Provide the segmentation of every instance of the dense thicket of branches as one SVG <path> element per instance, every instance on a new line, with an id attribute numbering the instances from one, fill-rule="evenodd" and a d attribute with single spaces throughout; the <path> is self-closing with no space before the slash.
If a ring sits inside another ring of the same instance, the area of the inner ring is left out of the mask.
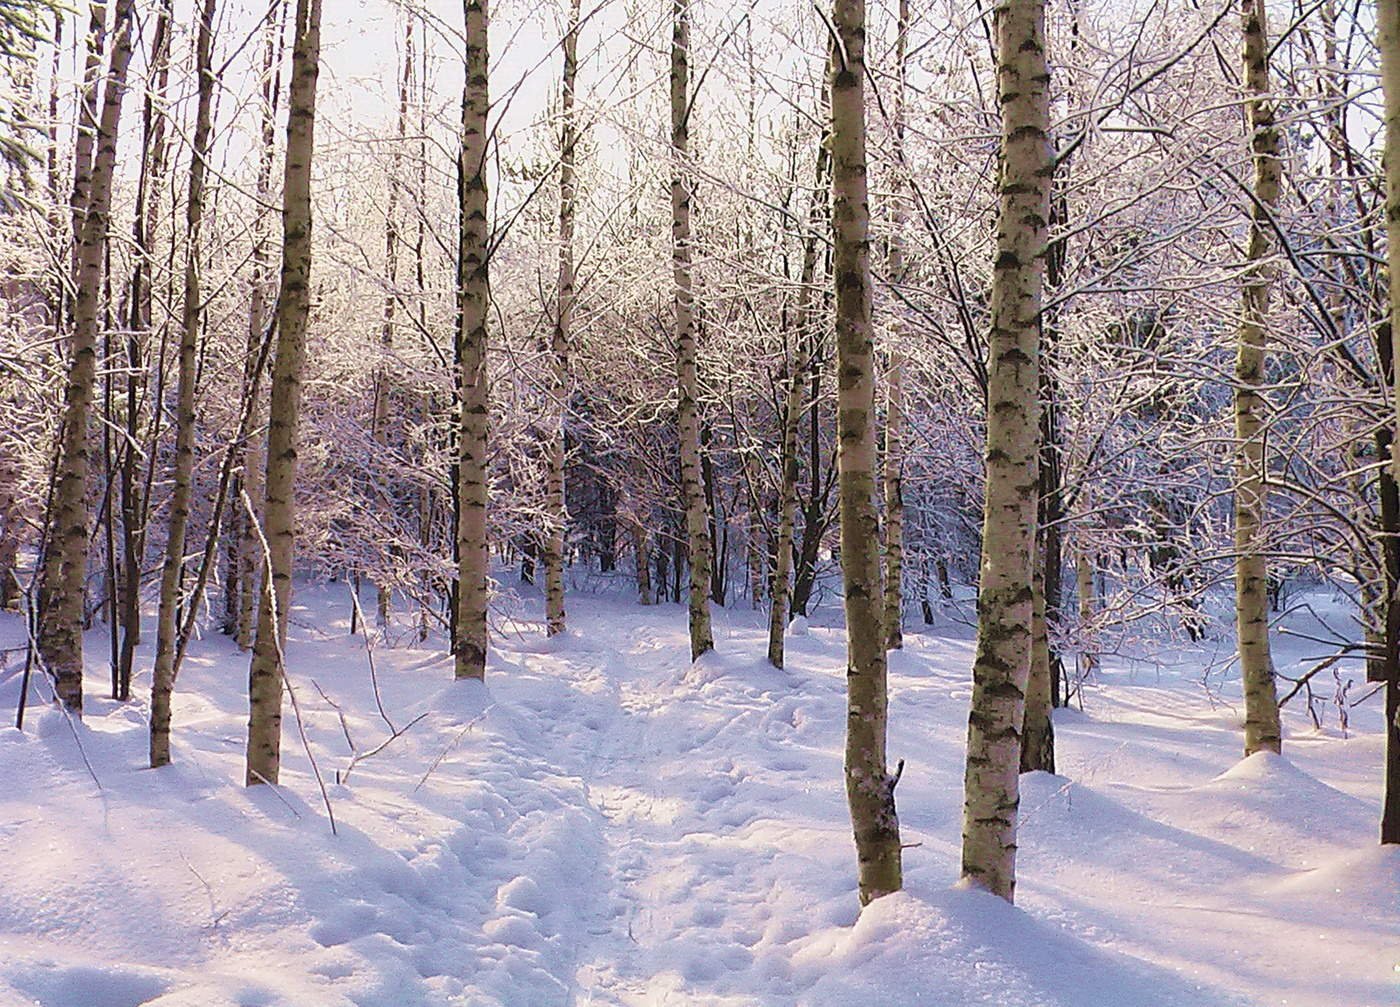
<path id="1" fill-rule="evenodd" d="M 786 622 L 842 595 L 838 500 L 839 398 L 857 378 L 837 367 L 838 267 L 830 153 L 846 141 L 826 77 L 852 27 L 812 4 L 613 0 L 493 6 L 487 75 L 487 6 L 386 0 L 366 5 L 362 36 L 340 23 L 323 59 L 343 72 L 318 107 L 311 203 L 313 273 L 296 441 L 296 557 L 300 574 L 366 579 L 381 589 L 381 628 L 392 644 L 449 634 L 464 678 L 487 667 L 478 554 L 490 553 L 490 613 L 548 584 L 551 634 L 564 628 L 563 591 L 608 590 L 690 607 L 696 655 L 710 646 L 709 606 L 773 606 L 770 661 L 781 666 Z M 1354 620 L 1324 628 L 1326 652 L 1301 680 L 1277 680 L 1257 636 L 1242 653 L 1254 690 L 1326 715 L 1325 694 L 1343 709 L 1397 678 L 1400 497 L 1388 466 L 1395 427 L 1379 66 L 1372 11 L 1330 1 L 1290 7 L 1255 5 L 1047 0 L 1043 38 L 1049 76 L 1050 210 L 1033 256 L 1044 263 L 1035 400 L 1035 524 L 1031 592 L 1006 611 L 1030 615 L 1025 646 L 1035 756 L 1023 768 L 1054 768 L 1045 702 L 1068 703 L 1101 655 L 1154 636 L 1234 639 L 1233 572 L 1272 603 L 1243 623 L 1266 636 L 1297 585 L 1325 583 L 1355 600 Z M 263 471 L 272 370 L 278 362 L 276 240 L 294 13 L 286 2 L 115 0 L 64 6 L 0 2 L 0 145 L 6 321 L 0 335 L 0 603 L 29 613 L 40 644 L 35 660 L 73 712 L 81 712 L 81 668 L 110 664 L 114 696 L 143 695 L 152 669 L 133 665 L 141 608 L 162 601 L 162 687 L 173 685 L 187 639 L 205 621 L 251 645 L 257 599 L 266 599 Z M 863 12 L 865 150 L 857 170 L 868 193 L 873 395 L 862 419 L 889 446 L 857 488 L 882 541 L 897 581 L 871 602 L 893 647 L 903 623 L 967 619 L 983 553 L 984 456 L 988 403 L 1000 400 L 987 352 L 1006 262 L 996 222 L 1005 169 L 996 30 L 1024 4 L 983 10 L 940 0 L 870 0 Z M 81 654 L 82 628 L 96 619 L 114 626 L 110 655 Z M 1275 747 L 1267 724 L 1248 746 Z"/>

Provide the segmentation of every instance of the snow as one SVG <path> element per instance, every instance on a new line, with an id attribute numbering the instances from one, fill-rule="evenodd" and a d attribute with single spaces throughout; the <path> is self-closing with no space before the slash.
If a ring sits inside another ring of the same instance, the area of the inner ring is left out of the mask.
<path id="1" fill-rule="evenodd" d="M 350 635 L 344 585 L 301 586 L 288 649 L 292 680 L 337 822 L 334 836 L 289 707 L 281 787 L 242 787 L 247 658 L 220 636 L 195 643 L 176 690 L 174 766 L 147 770 L 144 706 L 103 700 L 102 632 L 89 636 L 88 715 L 77 725 L 36 699 L 23 732 L 1 728 L 0 1004 L 88 1007 L 267 1005 L 843 1005 L 851 1003 L 1093 1007 L 1256 1004 L 1363 1007 L 1395 1004 L 1400 981 L 1400 851 L 1376 846 L 1381 748 L 1379 710 L 1355 709 L 1350 731 L 1316 730 L 1301 709 L 1288 708 L 1285 756 L 1240 757 L 1238 688 L 1203 671 L 1209 653 L 1176 649 L 1146 662 L 1108 659 L 1083 706 L 1057 713 L 1059 775 L 1024 776 L 1016 907 L 956 884 L 971 641 L 962 626 L 909 635 L 891 661 L 891 756 L 907 760 L 897 795 L 906 844 L 906 889 L 859 912 L 841 774 L 845 639 L 827 618 L 789 635 L 786 670 L 768 667 L 762 613 L 717 610 L 718 651 L 690 665 L 683 608 L 571 595 L 569 634 L 544 642 L 536 599 L 526 599 L 491 653 L 487 684 L 454 683 L 439 640 L 373 649 L 385 713 L 402 734 L 351 771 L 347 733 L 362 754 L 391 738 L 374 700 L 363 641 Z M 0 684 L 0 703 L 13 710 L 19 679 L 11 667 Z M 0 620 L 0 645 L 12 645 L 23 630 L 10 615 Z M 1307 652 L 1280 642 L 1277 660 L 1286 671 Z"/>

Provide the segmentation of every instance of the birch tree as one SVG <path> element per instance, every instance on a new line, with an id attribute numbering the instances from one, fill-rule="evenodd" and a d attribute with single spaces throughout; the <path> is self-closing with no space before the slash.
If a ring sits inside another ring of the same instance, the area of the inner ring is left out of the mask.
<path id="1" fill-rule="evenodd" d="M 563 571 L 567 516 L 565 492 L 565 422 L 569 393 L 569 357 L 575 297 L 574 285 L 575 165 L 577 130 L 575 119 L 575 93 L 580 0 L 571 0 L 568 27 L 562 43 L 563 59 L 560 141 L 558 236 L 558 275 L 555 318 L 548 358 L 548 386 L 552 413 L 545 453 L 547 461 L 546 512 L 547 525 L 543 545 L 546 605 L 546 632 L 550 637 L 563 632 L 566 625 Z"/>
<path id="2" fill-rule="evenodd" d="M 1281 750 L 1281 730 L 1269 636 L 1268 561 L 1262 541 L 1268 501 L 1265 422 L 1264 373 L 1274 238 L 1271 219 L 1278 202 L 1281 184 L 1279 141 L 1269 80 L 1269 47 L 1264 0 L 1244 0 L 1242 5 L 1243 57 L 1247 120 L 1254 167 L 1253 196 L 1235 369 L 1234 409 L 1237 449 L 1234 507 L 1236 618 L 1245 710 L 1245 754 Z"/>
<path id="3" fill-rule="evenodd" d="M 995 12 L 998 95 L 1002 129 L 998 187 L 999 198 L 988 345 L 984 523 L 972 700 L 969 721 L 962 838 L 962 877 L 1010 901 L 1014 895 L 1020 735 L 1031 656 L 1032 595 L 1038 495 L 1040 318 L 1047 246 L 1052 158 L 1049 136 L 1049 72 L 1045 56 L 1045 0 L 1005 0 Z"/>
<path id="4" fill-rule="evenodd" d="M 785 635 L 789 617 L 798 497 L 799 429 L 806 409 L 809 372 L 812 367 L 817 312 L 814 300 L 819 247 L 819 231 L 830 197 L 830 128 L 826 125 L 818 138 L 812 193 L 809 206 L 794 314 L 790 332 L 792 350 L 784 392 L 779 463 L 779 517 L 770 595 L 768 660 L 774 667 L 783 668 L 785 653 Z M 825 113 L 829 104 L 829 76 L 824 79 L 819 103 Z"/>
<path id="5" fill-rule="evenodd" d="M 48 526 L 48 543 L 41 572 L 40 594 L 42 609 L 37 643 L 39 652 L 53 679 L 58 698 L 68 710 L 81 714 L 83 697 L 83 635 L 85 586 L 89 548 L 90 505 L 87 493 L 90 446 L 89 428 L 95 386 L 99 305 L 117 151 L 117 138 L 132 49 L 133 0 L 119 0 L 112 17 L 113 41 L 91 174 L 81 215 L 74 280 L 73 328 L 69 349 L 69 364 L 61 425 L 59 458 Z"/>
<path id="6" fill-rule="evenodd" d="M 837 0 L 832 11 L 836 37 L 831 59 L 833 255 L 837 337 L 840 541 L 848 649 L 848 698 L 845 781 L 857 852 L 859 897 L 862 905 L 902 888 L 901 844 L 894 798 L 896 779 L 887 769 L 887 673 L 876 492 L 875 358 L 872 321 L 865 113 L 865 0 Z"/>
<path id="7" fill-rule="evenodd" d="M 702 470 L 698 402 L 697 346 L 693 288 L 691 219 L 691 186 L 689 168 L 689 118 L 691 109 L 689 79 L 690 39 L 690 0 L 672 0 L 672 40 L 670 73 L 672 258 L 674 285 L 674 333 L 677 367 L 677 420 L 679 433 L 682 492 L 685 504 L 687 555 L 690 572 L 688 612 L 692 661 L 714 648 L 710 611 L 712 547 Z"/>
<path id="8" fill-rule="evenodd" d="M 297 0 L 288 108 L 284 178 L 282 266 L 277 312 L 278 328 L 267 439 L 263 533 L 265 567 L 249 681 L 250 711 L 245 784 L 276 783 L 279 775 L 286 630 L 292 583 L 296 516 L 295 499 L 303 373 L 311 298 L 312 245 L 311 169 L 314 154 L 317 86 L 320 55 L 321 0 Z"/>
<path id="9" fill-rule="evenodd" d="M 1392 0 L 1379 0 L 1377 7 L 1378 44 L 1381 58 L 1381 78 L 1384 94 L 1384 127 L 1385 215 L 1389 280 L 1389 312 L 1391 345 L 1393 422 L 1400 433 L 1400 339 L 1400 284 L 1395 280 L 1400 274 L 1400 5 Z M 1384 791 L 1380 840 L 1384 844 L 1400 844 L 1400 675 L 1395 674 L 1393 660 L 1385 686 L 1385 729 L 1386 733 Z M 1394 482 L 1400 484 L 1400 436 L 1391 441 L 1390 468 Z M 1395 647 L 1395 625 L 1392 617 L 1387 628 L 1388 644 Z"/>
<path id="10" fill-rule="evenodd" d="M 176 671 L 177 621 L 193 486 L 196 411 L 197 352 L 203 314 L 200 278 L 200 241 L 205 202 L 205 173 L 210 144 L 212 105 L 215 81 L 212 66 L 213 27 L 218 0 L 203 0 L 196 40 L 197 108 L 192 143 L 186 214 L 186 251 L 184 271 L 182 320 L 178 362 L 175 461 L 166 548 L 160 585 L 155 662 L 153 673 L 149 754 L 152 769 L 171 762 L 170 743 L 171 699 Z"/>
<path id="11" fill-rule="evenodd" d="M 902 305 L 895 305 L 892 318 L 892 337 L 886 370 L 886 413 L 885 417 L 883 479 L 885 517 L 884 530 L 884 604 L 885 644 L 888 650 L 902 648 L 904 534 L 903 469 L 903 367 L 902 350 L 906 313 Z M 904 282 L 906 273 L 904 243 L 906 183 L 904 177 L 907 171 L 904 152 L 907 52 L 910 15 L 908 0 L 899 0 L 896 28 L 895 84 L 892 130 L 893 160 L 896 177 L 891 201 L 893 208 L 887 255 L 888 278 L 893 285 Z"/>
<path id="12" fill-rule="evenodd" d="M 488 643 L 487 619 L 489 562 L 487 534 L 489 397 L 487 362 L 489 290 L 487 163 L 489 93 L 488 82 L 488 0 L 464 0 L 466 39 L 460 163 L 460 207 L 458 263 L 458 385 L 460 414 L 457 518 L 458 586 L 454 644 L 455 678 L 484 680 Z"/>

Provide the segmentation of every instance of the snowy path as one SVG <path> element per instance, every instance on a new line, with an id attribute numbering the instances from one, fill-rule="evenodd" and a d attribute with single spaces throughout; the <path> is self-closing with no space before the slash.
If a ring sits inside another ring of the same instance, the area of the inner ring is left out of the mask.
<path id="1" fill-rule="evenodd" d="M 842 635 L 822 627 L 790 640 L 788 670 L 765 665 L 761 619 L 748 612 L 720 613 L 718 652 L 690 666 L 682 609 L 574 598 L 569 635 L 547 642 L 527 619 L 493 651 L 487 686 L 451 683 L 441 652 L 405 642 L 375 651 L 384 705 L 397 725 L 424 719 L 339 784 L 333 777 L 349 763 L 346 729 L 362 751 L 385 739 L 359 642 L 346 635 L 343 587 L 303 590 L 289 654 L 312 749 L 327 776 L 340 834 L 332 837 L 295 730 L 287 730 L 282 788 L 241 788 L 244 659 L 218 638 L 196 647 L 178 695 L 176 767 L 145 771 L 142 711 L 96 700 L 78 734 L 104 788 L 88 778 L 67 725 L 54 710 L 36 709 L 27 733 L 0 731 L 0 830 L 9 868 L 0 883 L 0 1006 L 125 1007 L 508 1005 L 843 1005 L 851 1003 L 1092 1007 L 1237 1004 L 1392 1007 L 1400 953 L 1400 858 L 1373 845 L 1379 741 L 1371 711 L 1360 711 L 1351 738 L 1315 732 L 1292 710 L 1287 759 L 1239 760 L 1229 684 L 1210 701 L 1199 689 L 1199 657 L 1173 654 L 1162 672 L 1111 662 L 1087 706 L 1057 719 L 1061 776 L 1025 779 L 1019 908 L 950 887 L 956 871 L 970 644 L 962 631 L 913 635 L 892 662 L 892 756 L 909 760 L 898 794 L 905 836 L 907 890 L 857 916 L 849 829 L 841 784 L 844 671 Z M 0 683 L 0 703 L 14 700 L 14 678 Z"/>

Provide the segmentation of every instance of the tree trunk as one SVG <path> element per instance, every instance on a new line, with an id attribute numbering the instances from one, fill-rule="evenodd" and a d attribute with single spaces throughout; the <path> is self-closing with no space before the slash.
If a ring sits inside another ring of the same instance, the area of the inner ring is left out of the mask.
<path id="1" fill-rule="evenodd" d="M 264 511 L 264 485 L 265 460 L 261 397 L 255 395 L 249 418 L 249 434 L 243 449 L 241 494 L 235 496 L 236 509 L 240 516 L 236 524 L 239 571 L 235 639 L 240 651 L 252 647 L 263 564 L 258 518 Z M 280 71 L 283 22 L 269 18 L 264 39 L 262 78 L 261 133 L 257 187 L 259 207 L 273 202 L 272 181 L 276 139 L 276 117 L 280 94 Z M 271 270 L 268 242 L 264 229 L 264 215 L 260 208 L 255 219 L 249 301 L 249 322 L 244 387 L 254 384 L 256 364 L 268 322 L 267 283 Z M 248 507 L 236 498 L 246 494 Z M 280 12 L 285 15 L 285 3 Z"/>
<path id="2" fill-rule="evenodd" d="M 1040 442 L 1035 566 L 1033 579 L 1032 658 L 1026 695 L 1020 761 L 1021 771 L 1055 771 L 1053 723 L 1051 719 L 1060 667 L 1050 636 L 1052 620 L 1059 612 L 1061 550 L 1060 521 L 1062 507 L 1059 472 L 1059 448 L 1054 414 L 1057 389 L 1046 370 L 1053 365 L 1054 328 L 1042 314 Z M 1062 253 L 1061 244 L 1047 255 L 1047 282 L 1054 284 L 1059 280 L 1055 263 Z"/>
<path id="3" fill-rule="evenodd" d="M 891 333 L 893 345 L 889 353 L 887 370 L 884 469 L 884 499 L 885 511 L 884 544 L 885 557 L 884 608 L 885 642 L 887 649 L 902 649 L 903 585 L 903 533 L 904 511 L 902 487 L 903 447 L 903 363 L 901 341 L 905 336 L 905 311 L 895 298 L 891 298 L 894 317 Z M 904 153 L 907 45 L 910 16 L 908 0 L 899 0 L 896 46 L 896 83 L 892 129 L 896 178 L 892 200 L 892 215 L 887 260 L 890 284 L 901 284 L 905 278 L 905 253 L 903 239 L 905 220 L 904 204 L 907 168 Z"/>
<path id="4" fill-rule="evenodd" d="M 306 336 L 311 304 L 311 176 L 320 49 L 321 0 L 297 0 L 284 175 L 282 272 L 277 312 L 278 331 L 269 416 L 263 524 L 266 542 L 265 569 L 250 670 L 246 784 L 276 783 L 279 775 L 285 639 L 292 584 L 295 525 L 295 491 L 302 374 L 306 353 Z"/>
<path id="5" fill-rule="evenodd" d="M 55 693 L 67 709 L 81 715 L 83 692 L 83 650 L 84 596 L 89 544 L 90 507 L 87 494 L 90 442 L 88 429 L 95 385 L 98 311 L 122 103 L 132 51 L 132 0 L 118 0 L 113 19 L 114 38 L 94 158 L 78 242 L 70 360 L 61 427 L 61 444 L 49 525 L 49 547 L 44 557 L 40 595 L 44 602 L 38 634 L 38 650 L 55 682 Z"/>
<path id="6" fill-rule="evenodd" d="M 166 550 L 159 597 L 156 650 L 152 689 L 149 755 L 153 769 L 170 763 L 171 697 L 174 685 L 177 642 L 177 616 L 193 487 L 196 412 L 195 407 L 196 357 L 202 317 L 199 269 L 200 234 L 204 209 L 204 178 L 210 143 L 212 101 L 215 81 L 212 69 L 212 36 L 217 0 L 204 0 L 197 35 L 198 100 L 192 147 L 186 219 L 186 254 L 181 338 L 178 365 L 175 461 Z"/>
<path id="7" fill-rule="evenodd" d="M 779 521 L 771 589 L 768 660 L 774 667 L 781 668 L 784 662 L 784 640 L 791 597 L 789 582 L 794 563 L 794 534 L 798 495 L 798 456 L 800 423 L 806 406 L 804 399 L 808 371 L 812 364 L 810 351 L 814 337 L 811 331 L 820 228 L 829 199 L 830 139 L 829 127 L 824 127 L 818 140 L 812 194 L 808 212 L 808 228 L 804 240 L 796 308 L 791 333 L 793 348 L 785 392 L 779 499 Z M 829 104 L 829 84 L 824 82 L 820 103 L 824 111 Z"/>
<path id="8" fill-rule="evenodd" d="M 1400 6 L 1388 0 L 1377 5 L 1378 46 L 1381 58 L 1381 75 L 1385 105 L 1385 142 L 1383 159 L 1386 175 L 1386 223 L 1389 282 L 1389 357 L 1395 431 L 1400 432 L 1400 358 L 1400 284 L 1393 279 L 1400 276 Z M 1388 584 L 1389 598 L 1386 639 L 1388 658 L 1386 693 L 1386 728 L 1384 800 L 1381 827 L 1381 843 L 1386 844 L 1400 843 L 1400 669 L 1395 658 L 1400 645 L 1400 599 L 1396 598 L 1397 585 L 1393 581 Z M 1400 481 L 1400 450 L 1396 450 L 1397 436 L 1392 431 L 1389 473 L 1392 493 Z M 1393 537 L 1386 548 L 1395 548 Z M 1385 486 L 1382 479 L 1383 503 Z"/>
<path id="9" fill-rule="evenodd" d="M 71 225 L 73 242 L 70 261 L 70 270 L 76 276 L 80 268 L 81 244 L 87 209 L 92 193 L 92 176 L 95 168 L 94 149 L 99 143 L 98 114 L 98 89 L 106 31 L 107 2 L 90 2 L 88 30 L 85 39 L 85 52 L 83 82 L 80 92 L 74 141 L 73 184 L 70 196 Z M 116 23 L 116 30 L 121 31 L 121 24 Z"/>
<path id="10" fill-rule="evenodd" d="M 1080 641 L 1080 654 L 1079 677 L 1083 679 L 1095 672 L 1098 664 L 1098 655 L 1092 631 L 1094 616 L 1094 561 L 1081 542 L 1076 561 L 1076 572 Z M 1063 700 L 1068 702 L 1068 695 Z"/>
<path id="11" fill-rule="evenodd" d="M 407 12 L 405 19 L 404 49 L 400 83 L 398 115 L 388 180 L 388 195 L 385 219 L 385 277 L 388 288 L 384 294 L 380 335 L 380 358 L 374 381 L 374 397 L 371 421 L 373 439 L 377 444 L 387 447 L 389 440 L 388 426 L 393 396 L 391 390 L 395 316 L 399 295 L 397 288 L 399 244 L 398 207 L 401 184 L 399 178 L 403 145 L 407 135 L 410 91 L 414 64 L 414 25 L 412 12 Z M 381 628 L 388 626 L 393 596 L 388 579 L 382 571 L 375 580 L 376 596 L 376 624 Z M 390 555 L 397 556 L 401 551 L 391 544 Z"/>
<path id="12" fill-rule="evenodd" d="M 655 604 L 652 586 L 647 531 L 638 518 L 633 524 L 634 553 L 639 605 L 648 606 Z"/>
<path id="13" fill-rule="evenodd" d="M 18 508 L 19 470 L 18 458 L 13 450 L 0 451 L 0 612 L 16 607 L 21 595 L 19 577 L 18 558 L 23 522 Z"/>
<path id="14" fill-rule="evenodd" d="M 978 603 L 979 620 L 967 748 L 961 874 L 974 884 L 1010 901 L 1014 897 L 1020 731 L 1030 667 L 1034 556 L 1038 493 L 1040 316 L 1044 279 L 1052 163 L 1049 135 L 1049 75 L 1045 52 L 1045 0 L 1006 0 L 996 11 L 998 82 L 1002 124 L 997 251 L 992 289 L 988 360 L 985 515 Z"/>
<path id="15" fill-rule="evenodd" d="M 457 616 L 454 628 L 455 678 L 484 680 L 488 643 L 487 621 L 489 560 L 487 541 L 489 397 L 487 358 L 489 298 L 487 197 L 488 23 L 487 0 L 464 0 L 466 43 L 460 172 L 460 226 L 458 263 L 460 438 L 458 462 L 458 509 L 456 535 L 458 558 Z"/>
<path id="16" fill-rule="evenodd" d="M 1243 0 L 1244 75 L 1248 93 L 1247 110 L 1255 172 L 1253 205 L 1247 256 L 1250 267 L 1243 289 L 1243 316 L 1238 335 L 1234 405 L 1237 448 L 1237 479 L 1234 497 L 1236 565 L 1235 574 L 1238 647 L 1244 691 L 1245 721 L 1245 756 L 1260 751 L 1281 751 L 1281 730 L 1269 636 L 1268 571 L 1262 527 L 1267 514 L 1267 498 L 1263 387 L 1267 313 L 1272 271 L 1267 262 L 1274 248 L 1269 218 L 1278 201 L 1281 179 L 1278 133 L 1274 123 L 1274 108 L 1269 97 L 1269 51 L 1264 0 Z"/>
<path id="17" fill-rule="evenodd" d="M 832 115 L 833 275 L 835 289 L 839 389 L 838 404 L 840 539 L 848 649 L 848 706 L 845 769 L 846 790 L 857 850 L 859 896 L 862 905 L 902 887 L 901 842 L 893 792 L 897 778 L 888 772 L 886 752 L 887 718 L 886 659 L 876 491 L 875 364 L 872 320 L 864 98 L 865 58 L 865 0 L 837 0 L 833 10 L 838 45 L 832 55 L 831 94 Z"/>
<path id="18" fill-rule="evenodd" d="M 1053 722 L 1051 718 L 1053 683 L 1053 673 L 1046 606 L 1044 549 L 1037 549 L 1032 591 L 1032 649 L 1030 670 L 1026 692 L 1020 755 L 1020 772 L 1044 771 L 1055 773 Z"/>
<path id="19" fill-rule="evenodd" d="M 120 693 L 129 697 L 135 662 L 135 651 L 141 637 L 141 583 L 146 551 L 145 505 L 138 478 L 140 454 L 134 447 L 139 443 L 140 413 L 138 405 L 146 386 L 143 338 L 148 347 L 152 329 L 156 265 L 152 247 L 158 224 L 167 157 L 166 121 L 170 63 L 170 41 L 173 0 L 162 0 L 157 16 L 151 49 L 148 87 L 143 109 L 143 138 L 140 175 L 133 224 L 135 263 L 129 291 L 128 332 L 125 339 L 126 363 L 125 442 L 119 478 L 120 507 L 123 526 L 119 665 Z"/>
<path id="20" fill-rule="evenodd" d="M 674 330 L 677 349 L 678 417 L 682 487 L 686 514 L 687 556 L 690 573 L 689 620 L 692 661 L 714 648 L 710 611 L 712 552 L 701 467 L 700 434 L 697 409 L 698 389 L 696 329 L 694 320 L 691 233 L 691 192 L 688 168 L 689 68 L 689 0 L 672 0 L 673 26 L 670 78 L 672 161 L 671 197 L 672 209 L 672 249 L 674 284 Z"/>
<path id="21" fill-rule="evenodd" d="M 560 147 L 558 280 L 556 294 L 556 315 L 549 357 L 548 381 L 551 416 L 545 450 L 548 467 L 546 493 L 547 520 L 543 554 L 546 603 L 546 634 L 553 637 L 565 631 L 566 621 L 563 568 L 567 512 L 565 490 L 565 415 L 568 407 L 569 356 L 575 296 L 574 283 L 575 150 L 577 142 L 574 106 L 580 0 L 571 0 L 569 26 L 562 43 L 563 58 Z"/>

